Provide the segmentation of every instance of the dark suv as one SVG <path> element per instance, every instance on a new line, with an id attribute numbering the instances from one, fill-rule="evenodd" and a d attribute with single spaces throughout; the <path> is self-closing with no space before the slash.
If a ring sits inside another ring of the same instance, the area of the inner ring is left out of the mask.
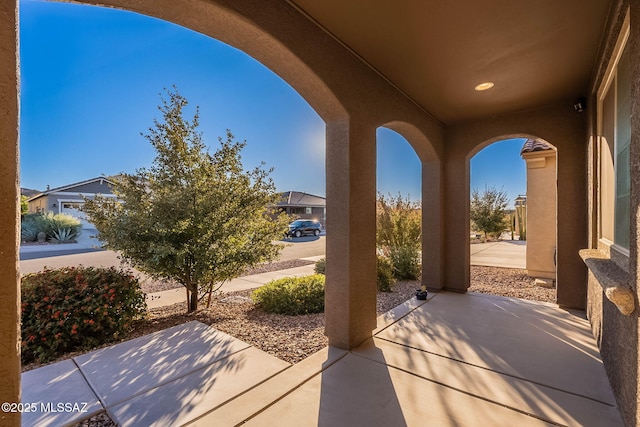
<path id="1" fill-rule="evenodd" d="M 289 224 L 289 229 L 286 233 L 287 237 L 288 236 L 300 237 L 304 235 L 310 235 L 319 236 L 321 231 L 321 223 L 317 220 L 311 220 L 299 219 Z"/>

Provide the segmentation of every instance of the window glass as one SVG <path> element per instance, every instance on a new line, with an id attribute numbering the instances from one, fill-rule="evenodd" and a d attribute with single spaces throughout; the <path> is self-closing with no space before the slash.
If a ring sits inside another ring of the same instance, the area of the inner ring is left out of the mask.
<path id="1" fill-rule="evenodd" d="M 630 162 L 629 153 L 631 134 L 631 70 L 628 46 L 623 52 L 618 65 L 616 83 L 616 109 L 615 164 L 616 183 L 615 218 L 615 235 L 614 242 L 618 245 L 628 249 L 629 245 L 630 211 Z"/>

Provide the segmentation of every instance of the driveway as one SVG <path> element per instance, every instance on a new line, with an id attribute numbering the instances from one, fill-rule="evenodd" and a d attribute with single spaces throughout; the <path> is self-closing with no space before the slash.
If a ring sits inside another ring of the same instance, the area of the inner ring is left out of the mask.
<path id="1" fill-rule="evenodd" d="M 526 241 L 506 240 L 496 242 L 471 244 L 470 248 L 471 256 L 471 265 L 482 266 L 488 266 L 508 268 L 526 269 Z"/>

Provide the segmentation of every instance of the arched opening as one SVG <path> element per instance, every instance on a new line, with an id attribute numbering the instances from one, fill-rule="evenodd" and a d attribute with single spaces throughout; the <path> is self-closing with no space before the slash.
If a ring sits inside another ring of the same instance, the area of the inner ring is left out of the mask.
<path id="1" fill-rule="evenodd" d="M 379 127 L 376 132 L 377 140 L 377 193 L 376 216 L 377 276 L 377 302 L 378 314 L 384 313 L 410 298 L 419 286 L 419 280 L 422 274 L 422 258 L 421 254 L 422 244 L 422 165 L 413 147 L 402 134 L 386 127 Z"/>
<path id="2" fill-rule="evenodd" d="M 96 75 L 88 75 L 91 70 L 83 70 L 75 63 L 73 69 L 83 78 L 85 86 L 90 77 L 101 81 L 104 90 L 91 91 L 84 86 L 71 96 L 67 87 L 47 82 L 45 86 L 57 88 L 54 92 L 61 92 L 68 104 L 57 102 L 55 98 L 45 102 L 40 98 L 38 108 L 54 105 L 63 115 L 46 118 L 52 122 L 46 124 L 29 121 L 23 123 L 23 159 L 31 158 L 37 149 L 27 149 L 32 132 L 49 147 L 83 155 L 81 167 L 88 163 L 91 168 L 101 168 L 95 174 L 129 172 L 134 168 L 144 166 L 145 153 L 134 156 L 127 151 L 127 144 L 120 146 L 109 142 L 120 138 L 129 140 L 138 138 L 138 133 L 151 124 L 158 101 L 157 95 L 164 87 L 175 83 L 193 105 L 199 104 L 204 133 L 212 140 L 227 127 L 232 128 L 239 139 L 247 139 L 249 143 L 244 160 L 249 167 L 258 164 L 263 160 L 270 166 L 274 166 L 283 173 L 273 177 L 279 191 L 292 190 L 320 196 L 325 196 L 325 134 L 324 124 L 311 107 L 285 83 L 272 73 L 266 73 L 263 66 L 256 65 L 255 61 L 240 52 L 232 52 L 233 59 L 221 75 L 216 76 L 227 93 L 223 95 L 214 88 L 202 89 L 206 82 L 212 79 L 212 75 L 188 62 L 189 57 L 195 58 L 197 66 L 208 53 L 213 59 L 220 49 L 234 50 L 204 36 L 194 35 L 200 42 L 185 40 L 193 36 L 185 29 L 180 29 L 137 15 L 131 19 L 153 21 L 151 26 L 165 47 L 175 38 L 185 46 L 180 61 L 170 59 L 165 63 L 152 63 L 127 75 L 100 74 L 102 69 L 93 70 Z M 245 335 L 227 330 L 229 334 L 246 341 L 259 330 L 263 330 L 265 339 L 258 340 L 268 345 L 279 359 L 288 359 L 293 363 L 326 346 L 323 322 L 320 315 L 304 328 L 298 328 L 287 322 L 256 316 L 254 327 L 244 327 Z M 100 118 L 92 123 L 75 123 L 76 127 L 87 125 L 81 137 L 78 131 L 55 136 L 60 140 L 76 138 L 118 153 L 115 157 L 127 161 L 134 160 L 134 167 L 121 164 L 114 170 L 105 170 L 104 165 L 112 165 L 115 161 L 110 151 L 103 156 L 53 142 L 52 134 L 44 135 L 38 129 L 57 127 L 56 134 L 74 125 L 73 121 L 63 122 L 64 116 L 81 117 L 81 110 L 87 110 L 87 105 L 80 95 L 88 93 L 97 104 L 106 107 L 92 109 Z M 182 84 L 170 78 L 159 86 L 154 79 L 162 79 L 159 68 L 172 66 L 171 62 L 179 62 L 184 80 Z M 120 40 L 113 51 L 101 50 L 96 57 L 104 59 L 110 54 L 119 54 L 122 45 Z M 252 124 L 251 132 L 243 131 L 243 122 L 228 123 L 241 115 Z M 113 93 L 113 87 L 125 84 L 124 78 L 140 77 L 127 82 L 129 86 L 118 94 Z M 43 7 L 70 8 L 88 8 L 85 6 L 43 3 Z M 31 84 L 39 84 L 29 78 L 25 78 L 25 99 L 29 99 Z M 31 100 L 23 107 L 23 118 L 30 121 Z M 204 119 L 212 113 L 227 117 L 212 123 Z M 24 56 L 25 77 L 29 76 L 29 67 L 33 65 L 30 58 Z M 98 13 L 123 14 L 127 12 L 95 8 Z M 238 102 L 238 98 L 250 94 L 257 98 L 245 103 Z M 237 318 L 231 313 L 222 316 L 231 326 Z M 244 85 L 231 86 L 240 74 L 246 79 Z M 281 332 L 281 341 L 268 343 L 275 335 L 274 330 Z M 142 110 L 143 122 L 136 122 L 132 116 Z M 98 166 L 86 158 L 97 158 L 105 161 Z M 260 72 L 246 77 L 251 68 L 261 68 Z M 147 96 L 136 97 L 135 89 L 142 89 Z M 77 33 L 73 36 L 87 44 L 88 39 Z M 133 49 L 132 39 L 119 35 L 128 42 L 127 48 Z M 99 122 L 108 122 L 103 132 L 98 126 Z M 41 152 L 41 157 L 48 158 L 51 164 L 52 156 Z M 279 108 L 282 114 L 266 116 Z M 137 23 L 128 30 L 141 31 Z M 301 186 L 296 188 L 285 186 L 287 182 Z M 22 28 L 27 32 L 29 27 L 25 19 Z M 305 350 L 298 347 L 300 343 L 309 344 Z M 54 67 L 47 67 L 47 73 L 54 74 Z M 262 144 L 251 145 L 252 141 L 266 141 Z M 24 161 L 26 167 L 39 168 Z M 225 303 L 228 307 L 235 307 L 232 301 Z M 328 116 L 335 117 L 340 107 Z M 110 58 L 120 62 L 125 63 L 121 58 Z M 329 91 L 325 88 L 316 88 L 317 91 Z M 219 95 L 221 99 L 215 99 L 211 94 Z M 101 22 L 103 32 L 107 23 Z M 108 96 L 115 96 L 115 100 L 108 100 Z M 57 25 L 64 25 L 64 21 L 58 21 Z M 118 36 L 107 31 L 110 37 Z M 304 259 L 314 254 L 304 254 Z M 219 330 L 226 329 L 220 323 Z M 26 39 L 23 48 L 29 43 Z"/>
<path id="3" fill-rule="evenodd" d="M 469 210 L 470 244 L 470 291 L 556 303 L 557 197 L 557 175 L 556 148 L 542 139 L 531 137 L 521 138 L 497 138 L 477 147 L 470 159 L 470 206 Z"/>

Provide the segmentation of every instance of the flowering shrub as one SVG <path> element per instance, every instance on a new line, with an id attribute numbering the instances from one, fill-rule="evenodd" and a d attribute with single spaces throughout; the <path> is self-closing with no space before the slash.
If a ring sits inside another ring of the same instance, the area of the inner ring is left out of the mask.
<path id="1" fill-rule="evenodd" d="M 145 297 L 136 278 L 127 271 L 121 271 L 114 268 L 70 267 L 53 270 L 46 270 L 22 277 L 22 363 L 36 362 L 47 362 L 67 352 L 91 348 L 121 338 L 129 329 L 133 320 L 142 316 L 146 310 Z"/>
<path id="2" fill-rule="evenodd" d="M 295 315 L 315 313 L 319 313 L 324 311 L 324 292 L 325 276 L 317 274 L 316 275 L 294 278 L 285 278 L 272 281 L 254 291 L 252 297 L 257 306 L 267 312 L 289 315 Z"/>

